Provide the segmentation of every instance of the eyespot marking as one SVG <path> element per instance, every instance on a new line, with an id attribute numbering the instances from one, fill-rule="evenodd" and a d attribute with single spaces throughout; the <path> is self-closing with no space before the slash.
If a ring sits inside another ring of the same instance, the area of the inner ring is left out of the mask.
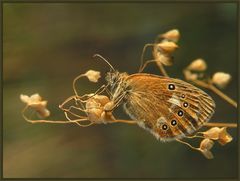
<path id="1" fill-rule="evenodd" d="M 172 126 L 176 126 L 177 125 L 177 121 L 176 120 L 172 120 L 171 123 Z"/>
<path id="2" fill-rule="evenodd" d="M 183 105 L 185 108 L 188 107 L 188 103 L 186 102 L 184 102 Z"/>
<path id="3" fill-rule="evenodd" d="M 169 90 L 175 90 L 175 85 L 173 84 L 169 84 L 168 87 Z"/>
<path id="4" fill-rule="evenodd" d="M 162 130 L 166 131 L 168 128 L 169 127 L 165 124 L 163 124 L 161 128 L 162 128 Z"/>
<path id="5" fill-rule="evenodd" d="M 179 110 L 177 114 L 179 115 L 177 116 L 183 116 L 183 111 L 181 110 Z"/>

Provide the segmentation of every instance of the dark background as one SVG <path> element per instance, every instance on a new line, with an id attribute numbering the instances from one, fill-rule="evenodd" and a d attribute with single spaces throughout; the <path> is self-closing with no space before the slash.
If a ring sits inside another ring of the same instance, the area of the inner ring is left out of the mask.
<path id="1" fill-rule="evenodd" d="M 3 99 L 3 137 L 4 141 L 3 150 L 3 176 L 8 178 L 23 177 L 106 177 L 191 178 L 237 178 L 237 129 L 231 129 L 230 133 L 234 136 L 234 140 L 229 144 L 223 147 L 216 143 L 213 149 L 215 159 L 207 160 L 200 154 L 177 142 L 163 143 L 156 140 L 151 134 L 136 126 L 122 124 L 100 125 L 84 128 L 74 125 L 42 124 L 32 124 L 25 122 L 21 115 L 21 110 L 24 106 L 19 99 L 21 93 L 30 95 L 37 92 L 49 101 L 49 108 L 51 112 L 51 119 L 55 120 L 64 118 L 58 106 L 64 99 L 73 94 L 71 85 L 74 77 L 90 69 L 101 71 L 103 77 L 108 68 L 104 62 L 92 58 L 92 54 L 99 53 L 108 59 L 116 69 L 130 73 L 137 72 L 140 62 L 140 57 L 144 44 L 153 42 L 157 35 L 174 28 L 179 29 L 181 33 L 180 46 L 175 55 L 175 65 L 166 69 L 172 77 L 183 79 L 182 71 L 193 59 L 204 58 L 208 64 L 208 73 L 212 74 L 218 71 L 226 72 L 232 74 L 232 81 L 224 91 L 228 95 L 236 100 L 237 94 L 237 6 L 233 3 L 107 3 L 3 3 L 3 10 Z M 211 121 L 216 122 L 237 122 L 237 113 L 236 109 L 215 95 L 207 91 L 216 101 L 216 112 Z M 102 82 L 97 85 L 84 81 L 80 86 L 80 93 L 93 92 Z M 154 65 L 150 65 L 145 71 L 159 74 L 159 70 Z M 129 119 L 120 109 L 116 117 Z M 150 56 L 150 50 L 145 57 Z"/>

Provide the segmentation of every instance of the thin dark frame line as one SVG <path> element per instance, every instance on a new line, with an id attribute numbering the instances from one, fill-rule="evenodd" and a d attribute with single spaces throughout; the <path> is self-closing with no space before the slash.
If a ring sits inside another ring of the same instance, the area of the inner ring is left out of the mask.
<path id="1" fill-rule="evenodd" d="M 237 3 L 237 11 L 239 15 L 239 2 L 237 1 L 220 1 L 222 0 L 216 1 L 200 1 L 202 2 L 194 1 L 171 1 L 173 0 L 167 1 L 137 1 L 86 1 L 64 1 L 58 0 L 54 1 L 29 1 L 13 1 L 9 0 L 11 1 L 2 1 L 1 6 L 2 11 L 1 16 L 2 14 L 1 23 L 2 26 L 1 31 L 1 35 L 2 35 L 1 39 L 2 43 L 2 48 L 3 46 L 3 4 L 6 3 L 26 3 L 24 2 L 31 3 L 43 3 L 41 2 L 48 3 Z M 80 180 L 108 180 L 113 179 L 118 180 L 122 179 L 139 180 L 144 180 L 148 179 L 152 180 L 165 179 L 171 180 L 179 178 L 123 178 L 72 178 L 53 178 L 55 177 L 50 178 L 46 177 L 47 178 L 4 178 L 3 176 L 3 124 L 3 120 L 0 125 L 2 129 L 2 137 L 1 141 L 2 141 L 1 147 L 0 147 L 2 151 L 1 158 L 2 167 L 1 176 L 5 180 L 43 180 L 41 179 L 48 180 L 56 180 L 54 179 L 61 180 Z M 2 73 L 1 71 L 2 85 L 3 88 L 3 48 L 1 51 L 2 63 L 1 61 L 2 68 L 1 66 Z M 237 54 L 238 60 L 240 60 L 239 49 L 239 45 L 237 40 Z M 3 89 L 1 89 L 1 101 L 2 99 L 1 106 L 3 112 Z M 192 178 L 182 178 L 178 180 L 192 180 Z M 239 20 L 237 17 L 237 21 L 238 25 L 237 28 L 237 32 L 239 32 Z M 222 180 L 227 180 L 229 179 L 221 178 L 215 178 L 213 179 Z M 239 133 L 238 131 L 238 141 L 240 145 Z M 240 109 L 237 110 L 239 110 L 239 114 L 238 115 L 240 121 Z M 239 96 L 239 91 L 238 92 L 238 99 L 240 103 Z M 237 34 L 237 37 L 239 41 L 239 34 Z M 239 67 L 239 61 L 238 63 L 238 69 Z M 2 121 L 3 119 L 3 113 L 2 115 Z M 239 150 L 239 145 L 237 145 L 237 146 Z M 239 159 L 239 153 L 238 155 L 238 161 Z M 199 178 L 195 180 L 201 180 Z M 238 78 L 238 83 L 239 81 L 239 76 Z M 238 174 L 238 179 L 239 177 L 239 172 Z M 235 180 L 235 178 L 232 179 Z M 208 179 L 210 178 L 205 178 Z M 238 89 L 239 90 L 239 86 Z"/>
<path id="2" fill-rule="evenodd" d="M 88 4 L 95 3 L 99 4 L 104 3 L 122 3 L 120 4 L 127 3 L 142 3 L 146 4 L 155 3 L 164 3 L 168 4 L 175 3 L 197 3 L 195 4 L 202 3 L 207 3 L 211 4 L 216 3 L 235 3 L 239 4 L 239 1 L 237 0 L 211 0 L 213 1 L 205 0 L 201 1 L 185 0 L 177 1 L 179 0 L 168 0 L 170 1 L 164 0 L 152 0 L 148 1 L 144 0 L 141 1 L 137 0 L 115 0 L 117 1 L 109 0 L 100 1 L 94 0 L 83 0 L 85 1 L 79 0 L 68 0 L 70 1 L 62 0 L 38 0 L 34 1 L 30 0 L 24 0 L 20 1 L 14 0 L 3 0 L 2 3 L 90 3 Z"/>
<path id="3" fill-rule="evenodd" d="M 1 64 L 1 87 L 2 85 L 1 92 L 1 105 L 2 117 L 1 117 L 2 119 L 0 124 L 1 128 L 1 142 L 0 146 L 1 152 L 1 178 L 3 178 L 3 3 L 1 3 L 1 18 L 0 22 L 1 26 L 1 43 L 2 49 L 0 50 L 1 54 L 1 61 L 2 59 Z"/>

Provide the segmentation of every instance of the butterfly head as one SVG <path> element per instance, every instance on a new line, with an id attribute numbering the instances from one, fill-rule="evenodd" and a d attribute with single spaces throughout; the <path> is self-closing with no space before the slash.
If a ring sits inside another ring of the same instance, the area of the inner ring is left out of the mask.
<path id="1" fill-rule="evenodd" d="M 108 83 L 112 89 L 114 89 L 123 82 L 123 80 L 127 77 L 127 73 L 121 73 L 117 71 L 111 71 L 107 73 L 106 78 L 105 78 Z"/>
<path id="2" fill-rule="evenodd" d="M 111 85 L 115 84 L 117 81 L 118 83 L 118 81 L 120 77 L 120 73 L 117 71 L 110 71 L 109 73 L 108 71 L 105 78 L 107 82 Z"/>

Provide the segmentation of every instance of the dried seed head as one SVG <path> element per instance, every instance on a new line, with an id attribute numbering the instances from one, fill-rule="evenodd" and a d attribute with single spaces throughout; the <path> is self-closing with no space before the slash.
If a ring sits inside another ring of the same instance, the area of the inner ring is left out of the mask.
<path id="1" fill-rule="evenodd" d="M 157 53 L 157 55 L 156 59 L 155 59 L 157 64 L 160 64 L 161 63 L 166 66 L 170 66 L 173 65 L 173 59 L 170 57 L 160 53 Z"/>
<path id="2" fill-rule="evenodd" d="M 205 61 L 204 60 L 199 58 L 199 59 L 194 60 L 187 68 L 188 69 L 194 71 L 205 71 L 207 69 L 207 65 Z"/>
<path id="3" fill-rule="evenodd" d="M 207 138 L 214 140 L 218 140 L 218 142 L 222 145 L 224 145 L 232 141 L 232 139 L 233 139 L 231 135 L 227 132 L 226 127 L 221 128 L 215 127 L 212 128 L 204 132 L 203 133 L 204 137 Z"/>
<path id="4" fill-rule="evenodd" d="M 216 85 L 221 88 L 223 88 L 229 83 L 231 79 L 231 75 L 223 72 L 218 72 L 214 74 L 212 78 L 212 82 Z"/>
<path id="5" fill-rule="evenodd" d="M 226 127 L 224 127 L 220 129 L 218 142 L 222 145 L 224 145 L 232 141 L 232 139 L 233 139 L 231 135 L 227 132 Z"/>
<path id="6" fill-rule="evenodd" d="M 198 75 L 196 73 L 192 73 L 190 70 L 186 69 L 183 71 L 183 72 L 186 80 L 191 81 L 197 80 L 198 79 Z"/>
<path id="7" fill-rule="evenodd" d="M 178 47 L 178 45 L 177 45 L 173 42 L 168 41 L 164 41 L 162 42 L 157 44 L 158 47 L 162 49 L 165 53 L 171 53 L 175 51 Z"/>
<path id="8" fill-rule="evenodd" d="M 102 107 L 110 101 L 108 97 L 103 95 L 95 95 L 89 99 L 88 100 L 86 103 L 86 108 L 94 107 L 98 106 L 96 107 Z"/>
<path id="9" fill-rule="evenodd" d="M 102 124 L 100 123 L 106 123 L 110 120 L 114 120 L 114 118 L 111 112 L 106 113 L 104 109 L 105 105 L 109 103 L 110 101 L 108 97 L 103 95 L 96 95 L 86 101 L 86 112 L 88 113 L 88 117 L 89 121 L 96 123 Z"/>
<path id="10" fill-rule="evenodd" d="M 211 151 L 207 150 L 201 150 L 200 148 L 201 153 L 208 159 L 213 159 L 214 157 Z"/>
<path id="11" fill-rule="evenodd" d="M 200 144 L 200 149 L 205 150 L 205 149 L 209 150 L 213 147 L 214 143 L 213 141 L 207 138 L 206 138 L 202 140 Z"/>
<path id="12" fill-rule="evenodd" d="M 161 53 L 163 52 L 158 51 L 158 48 L 154 48 L 153 56 L 155 60 L 158 65 L 161 64 L 165 65 L 166 66 L 171 66 L 173 63 L 173 59 L 169 56 L 166 54 Z"/>
<path id="13" fill-rule="evenodd" d="M 20 97 L 21 101 L 29 105 L 30 104 L 41 101 L 42 98 L 41 98 L 39 94 L 36 93 L 36 94 L 31 95 L 30 97 L 26 95 L 21 94 Z"/>
<path id="14" fill-rule="evenodd" d="M 176 29 L 172 29 L 174 30 L 171 30 L 161 35 L 162 38 L 172 41 L 177 42 L 179 39 L 180 38 L 180 34 L 178 30 Z"/>
<path id="15" fill-rule="evenodd" d="M 208 130 L 204 132 L 203 131 L 203 135 L 206 139 L 207 138 L 214 140 L 218 140 L 219 138 L 219 133 L 221 130 L 221 129 L 217 127 L 212 127 L 214 128 L 211 128 Z"/>
<path id="16" fill-rule="evenodd" d="M 42 97 L 38 94 L 34 94 L 31 96 L 30 97 L 26 95 L 21 94 L 20 97 L 21 101 L 27 104 L 27 106 L 28 106 L 32 108 L 38 113 L 39 117 L 40 117 L 44 118 L 49 116 L 50 115 L 50 111 L 46 108 L 47 105 L 47 101 L 42 101 Z"/>
<path id="17" fill-rule="evenodd" d="M 114 102 L 112 101 L 108 102 L 104 107 L 104 110 L 107 111 L 111 111 L 112 110 L 114 106 Z"/>
<path id="18" fill-rule="evenodd" d="M 96 83 L 101 76 L 99 71 L 90 70 L 88 71 L 84 74 L 89 80 L 89 81 L 94 82 Z"/>
<path id="19" fill-rule="evenodd" d="M 202 153 L 206 158 L 211 159 L 213 158 L 213 155 L 211 151 L 209 150 L 213 147 L 214 143 L 212 140 L 211 140 L 207 138 L 206 138 L 202 140 L 200 144 L 200 147 L 199 148 Z"/>

